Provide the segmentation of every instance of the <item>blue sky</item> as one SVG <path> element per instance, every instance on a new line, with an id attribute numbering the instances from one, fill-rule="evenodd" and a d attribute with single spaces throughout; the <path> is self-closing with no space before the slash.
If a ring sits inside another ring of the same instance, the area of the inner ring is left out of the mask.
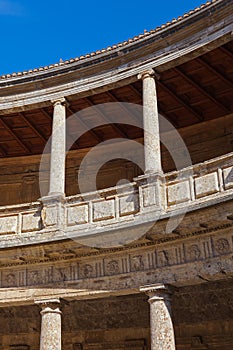
<path id="1" fill-rule="evenodd" d="M 45 1 L 29 0 L 20 1 L 14 0 L 0 0 L 0 31 L 1 35 L 0 52 L 0 75 L 39 67 L 58 62 L 60 58 L 64 60 L 97 50 L 125 40 L 141 33 L 145 30 L 152 29 L 198 6 L 205 1 L 197 0 L 148 0 L 144 1 L 132 0 L 101 0 L 97 1 L 63 0 L 49 0 Z"/>

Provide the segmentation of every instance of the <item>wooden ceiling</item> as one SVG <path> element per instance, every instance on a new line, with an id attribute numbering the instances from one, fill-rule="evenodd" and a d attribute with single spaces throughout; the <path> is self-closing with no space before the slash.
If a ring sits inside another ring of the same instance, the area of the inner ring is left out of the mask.
<path id="1" fill-rule="evenodd" d="M 159 112 L 163 115 L 177 128 L 183 128 L 187 126 L 223 116 L 233 112 L 233 41 L 204 55 L 162 73 L 160 79 L 157 83 Z M 12 157 L 41 154 L 51 134 L 53 111 L 52 107 L 6 115 L 0 115 L 0 157 Z M 84 134 L 74 142 L 72 149 L 92 147 L 100 142 L 116 137 L 135 139 L 144 136 L 141 129 L 130 125 L 114 124 L 114 117 L 109 121 L 105 114 L 99 110 L 97 114 L 99 119 L 110 124 L 92 129 Z M 136 83 L 84 98 L 70 101 L 67 110 L 67 117 L 85 108 L 108 102 L 126 102 L 142 104 L 142 81 L 137 81 Z M 91 128 L 92 118 L 97 117 L 87 113 L 86 117 L 79 120 L 79 125 L 73 126 L 82 128 L 86 127 Z M 130 118 L 138 118 L 132 112 Z M 126 114 L 126 109 L 121 111 Z"/>

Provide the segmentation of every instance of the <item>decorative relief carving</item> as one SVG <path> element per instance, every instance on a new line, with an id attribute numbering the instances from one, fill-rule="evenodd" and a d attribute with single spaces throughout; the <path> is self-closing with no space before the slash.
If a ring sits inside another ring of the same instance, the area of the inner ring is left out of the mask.
<path id="1" fill-rule="evenodd" d="M 15 274 L 14 273 L 10 273 L 8 274 L 7 274 L 4 281 L 4 285 L 6 285 L 10 287 L 16 287 L 17 285 L 17 279 Z"/>
<path id="2" fill-rule="evenodd" d="M 54 270 L 53 279 L 54 280 L 60 282 L 61 282 L 69 280 L 69 271 L 67 271 L 67 268 L 64 268 L 60 267 L 62 268 L 57 268 Z"/>
<path id="3" fill-rule="evenodd" d="M 93 266 L 89 264 L 86 264 L 82 266 L 81 269 L 81 276 L 85 278 L 89 278 L 93 277 L 93 270 L 94 272 Z"/>
<path id="4" fill-rule="evenodd" d="M 36 271 L 29 271 L 28 274 L 28 284 L 31 285 L 36 285 L 40 283 L 41 279 L 41 275 L 39 271 L 35 270 Z"/>
<path id="5" fill-rule="evenodd" d="M 76 281 L 83 279 L 95 278 L 105 276 L 113 276 L 121 274 L 128 274 L 132 272 L 149 271 L 156 271 L 158 277 L 161 272 L 160 268 L 177 265 L 181 266 L 189 262 L 213 258 L 212 245 L 217 255 L 223 255 L 231 252 L 232 248 L 229 237 L 223 236 L 216 239 L 212 238 L 213 245 L 211 242 L 211 237 L 206 237 L 197 241 L 193 239 L 186 243 L 182 244 L 180 243 L 175 246 L 170 244 L 164 245 L 164 249 L 160 249 L 150 248 L 143 250 L 138 245 L 138 253 L 133 254 L 129 252 L 121 255 L 117 259 L 105 258 L 99 258 L 93 262 L 93 257 L 90 258 L 91 260 L 78 264 L 78 261 L 64 262 L 59 261 L 59 265 L 53 262 L 48 263 L 48 265 L 35 268 L 35 262 L 39 265 L 37 261 L 23 259 L 25 264 L 21 264 L 17 270 L 7 269 L 8 270 L 1 269 L 0 278 L 0 285 L 4 288 L 10 287 L 27 286 L 44 285 L 55 282 Z M 207 275 L 211 269 L 221 271 L 225 267 L 214 266 L 209 262 L 203 265 L 203 270 Z M 70 251 L 64 251 L 65 255 L 67 252 L 69 258 L 75 259 L 75 254 Z M 25 269 L 27 263 L 32 265 Z M 112 255 L 110 250 L 109 255 Z M 114 254 L 114 250 L 111 252 Z"/>
<path id="6" fill-rule="evenodd" d="M 120 271 L 119 265 L 118 261 L 114 260 L 109 261 L 106 265 L 106 271 L 108 275 L 114 275 L 119 273 Z"/>
<path id="7" fill-rule="evenodd" d="M 160 267 L 167 266 L 170 264 L 170 258 L 171 260 L 170 252 L 167 250 L 161 250 L 163 251 L 159 251 L 157 255 L 158 257 L 158 264 Z"/>
<path id="8" fill-rule="evenodd" d="M 230 249 L 230 245 L 228 240 L 224 238 L 220 238 L 222 239 L 218 239 L 215 243 L 215 249 L 217 253 L 221 254 L 228 253 Z"/>
<path id="9" fill-rule="evenodd" d="M 137 256 L 132 256 L 131 259 L 131 267 L 133 271 L 139 271 L 144 270 L 144 266 L 143 257 L 142 255 L 135 255 Z"/>
<path id="10" fill-rule="evenodd" d="M 198 245 L 196 244 L 192 244 L 187 250 L 188 255 L 190 260 L 193 261 L 198 260 L 201 256 L 201 251 Z"/>

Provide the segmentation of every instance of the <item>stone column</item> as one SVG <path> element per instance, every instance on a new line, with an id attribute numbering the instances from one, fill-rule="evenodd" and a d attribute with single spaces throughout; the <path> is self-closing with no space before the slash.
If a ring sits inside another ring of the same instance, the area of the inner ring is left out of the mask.
<path id="1" fill-rule="evenodd" d="M 143 85 L 143 114 L 144 136 L 145 158 L 145 174 L 156 173 L 162 173 L 161 158 L 160 144 L 159 127 L 159 119 L 158 114 L 157 99 L 155 78 L 155 73 L 152 69 L 142 73 L 138 75 L 138 79 L 142 79 Z"/>
<path id="2" fill-rule="evenodd" d="M 64 195 L 65 191 L 65 168 L 66 146 L 66 112 L 65 99 L 63 98 L 55 101 L 52 101 L 54 106 L 53 119 L 52 136 L 51 149 L 50 172 L 49 196 L 60 195 Z"/>
<path id="3" fill-rule="evenodd" d="M 171 291 L 167 286 L 163 285 L 154 285 L 144 286 L 140 288 L 140 292 L 145 292 L 149 296 L 150 310 L 150 319 L 151 341 L 151 350 L 175 350 L 175 342 L 173 326 L 171 316 Z"/>
<path id="4" fill-rule="evenodd" d="M 61 321 L 60 300 L 58 299 L 50 299 L 52 300 L 35 301 L 35 303 L 39 305 L 42 309 L 41 314 L 42 318 L 41 319 L 41 325 L 40 346 L 40 350 L 61 350 Z"/>

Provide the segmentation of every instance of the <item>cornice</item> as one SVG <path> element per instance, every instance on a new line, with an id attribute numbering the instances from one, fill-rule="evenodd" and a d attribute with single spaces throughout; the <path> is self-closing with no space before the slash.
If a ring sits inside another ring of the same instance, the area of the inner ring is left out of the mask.
<path id="1" fill-rule="evenodd" d="M 181 26 L 185 26 L 187 21 L 192 22 L 197 16 L 201 17 L 207 11 L 215 10 L 212 8 L 217 6 L 221 7 L 225 6 L 225 3 L 231 1 L 221 0 L 212 0 L 205 3 L 184 14 L 165 23 L 149 31 L 145 30 L 143 34 L 142 33 L 120 43 L 83 55 L 78 57 L 63 61 L 62 60 L 58 63 L 21 72 L 9 74 L 1 75 L 0 80 L 4 80 L 9 79 L 13 80 L 17 77 L 34 76 L 43 74 L 44 72 L 55 71 L 59 70 L 61 74 L 67 67 L 69 68 L 77 62 L 84 61 L 91 61 L 92 57 L 102 60 L 105 56 L 109 56 L 109 58 L 112 58 L 117 50 L 122 51 L 122 52 L 137 48 L 138 44 L 140 45 L 149 39 L 153 38 L 157 33 L 166 32 L 172 28 Z"/>
<path id="2" fill-rule="evenodd" d="M 80 60 L 72 62 L 43 71 L 33 72 L 23 75 L 0 78 L 0 108 L 1 114 L 7 114 L 16 111 L 48 106 L 54 100 L 64 97 L 81 96 L 87 96 L 91 91 L 101 92 L 117 86 L 122 86 L 137 80 L 137 75 L 143 71 L 155 68 L 158 73 L 209 51 L 227 42 L 232 40 L 233 22 L 229 7 L 233 5 L 229 0 L 216 0 L 206 4 L 197 11 L 194 11 L 177 22 L 172 22 L 168 25 L 147 35 L 145 34 L 137 40 L 106 51 L 95 56 L 86 57 Z"/>

